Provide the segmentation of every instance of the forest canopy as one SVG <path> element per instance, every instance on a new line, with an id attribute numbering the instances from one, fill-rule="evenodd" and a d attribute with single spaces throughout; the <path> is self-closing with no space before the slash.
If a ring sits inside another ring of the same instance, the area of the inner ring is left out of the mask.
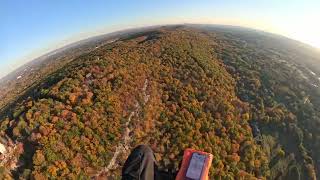
<path id="1" fill-rule="evenodd" d="M 192 148 L 213 154 L 213 161 L 210 171 L 210 179 L 317 179 L 320 175 L 320 80 L 320 70 L 311 67 L 309 62 L 318 56 L 307 55 L 303 50 L 297 51 L 295 43 L 272 35 L 253 32 L 244 29 L 201 26 L 197 27 L 179 26 L 169 26 L 127 35 L 71 58 L 46 75 L 40 80 L 25 90 L 25 94 L 21 95 L 0 111 L 0 136 L 8 137 L 15 143 L 20 143 L 22 150 L 15 154 L 19 165 L 13 169 L 5 164 L 0 164 L 0 177 L 28 179 L 55 179 L 59 177 L 65 179 L 88 179 L 99 176 L 119 177 L 123 163 L 131 149 L 140 144 L 147 144 L 153 149 L 160 168 L 166 171 L 174 172 L 178 170 L 184 149 Z M 115 162 L 111 163 L 116 151 L 120 152 Z M 301 62 L 302 58 L 310 58 L 305 63 Z M 120 144 L 129 149 L 119 149 Z"/>

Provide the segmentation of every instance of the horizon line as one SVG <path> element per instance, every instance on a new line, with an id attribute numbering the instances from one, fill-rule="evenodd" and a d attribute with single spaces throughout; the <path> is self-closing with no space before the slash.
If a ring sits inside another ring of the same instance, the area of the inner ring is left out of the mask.
<path id="1" fill-rule="evenodd" d="M 89 31 L 77 33 L 73 36 L 52 42 L 47 47 L 43 48 L 44 49 L 39 48 L 20 58 L 16 58 L 14 61 L 17 63 L 23 61 L 25 61 L 19 65 L 9 72 L 0 77 L 0 81 L 15 71 L 31 62 L 35 61 L 40 58 L 48 55 L 58 50 L 66 48 L 67 46 L 91 39 L 92 38 L 115 33 L 119 33 L 123 31 L 130 31 L 137 30 L 143 28 L 149 28 L 161 26 L 189 25 L 207 25 L 226 26 L 233 27 L 242 28 L 250 30 L 258 31 L 275 35 L 297 42 L 314 49 L 318 52 L 320 52 L 320 47 L 317 47 L 309 43 L 304 42 L 300 40 L 292 38 L 288 36 L 278 33 L 264 30 L 257 27 L 252 27 L 243 25 L 218 23 L 203 23 L 184 22 L 180 23 L 164 23 L 154 24 L 132 25 L 126 25 L 126 27 L 105 27 L 98 30 L 97 29 L 90 32 Z"/>

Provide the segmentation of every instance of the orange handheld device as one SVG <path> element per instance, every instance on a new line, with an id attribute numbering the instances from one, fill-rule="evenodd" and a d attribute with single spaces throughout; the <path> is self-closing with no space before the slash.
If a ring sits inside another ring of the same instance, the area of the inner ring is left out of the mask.
<path id="1" fill-rule="evenodd" d="M 189 148 L 184 151 L 184 154 L 181 167 L 176 177 L 176 180 L 209 180 L 208 176 L 210 167 L 212 162 L 212 158 L 213 158 L 212 154 L 200 151 L 194 150 Z"/>

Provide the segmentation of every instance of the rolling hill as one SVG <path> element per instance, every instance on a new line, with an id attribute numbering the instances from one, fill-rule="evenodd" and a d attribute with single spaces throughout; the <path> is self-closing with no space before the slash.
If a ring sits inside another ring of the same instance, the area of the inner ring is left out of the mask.
<path id="1" fill-rule="evenodd" d="M 115 179 L 120 177 L 121 168 L 130 150 L 139 144 L 148 144 L 153 149 L 160 168 L 175 173 L 179 168 L 184 149 L 189 147 L 213 153 L 213 162 L 210 171 L 210 179 L 317 179 L 320 174 L 320 54 L 317 50 L 295 41 L 268 33 L 237 27 L 201 25 L 178 25 L 172 26 L 156 27 L 109 37 L 103 36 L 57 54 L 49 60 L 45 58 L 36 71 L 24 74 L 24 81 L 17 83 L 15 76 L 1 86 L 2 91 L 0 119 L 0 134 L 8 150 L 1 158 L 5 158 L 0 165 L 0 177 L 30 179 L 84 179 L 109 177 Z"/>

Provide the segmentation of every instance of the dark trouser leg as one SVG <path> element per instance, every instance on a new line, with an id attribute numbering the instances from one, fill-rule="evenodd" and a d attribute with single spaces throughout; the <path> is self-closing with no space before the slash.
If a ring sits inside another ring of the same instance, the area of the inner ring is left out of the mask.
<path id="1" fill-rule="evenodd" d="M 124 165 L 122 172 L 122 179 L 125 180 L 154 180 L 155 162 L 155 160 L 153 152 L 148 146 L 142 145 L 140 145 L 134 149 L 129 156 Z"/>

